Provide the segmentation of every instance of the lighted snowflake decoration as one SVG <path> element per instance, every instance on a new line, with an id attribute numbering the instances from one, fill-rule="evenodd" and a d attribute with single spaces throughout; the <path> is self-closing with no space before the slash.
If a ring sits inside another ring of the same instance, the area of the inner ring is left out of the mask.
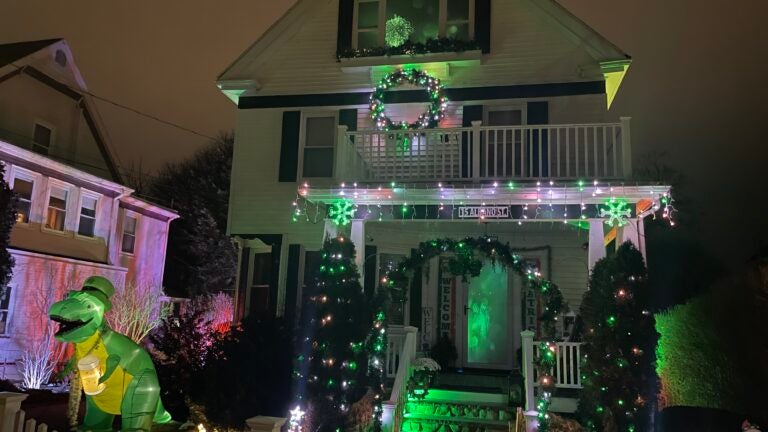
<path id="1" fill-rule="evenodd" d="M 332 204 L 329 210 L 329 216 L 336 226 L 342 226 L 346 225 L 350 223 L 355 213 L 355 209 L 353 204 L 348 200 L 341 200 Z"/>
<path id="2" fill-rule="evenodd" d="M 288 427 L 289 432 L 301 432 L 303 429 L 303 421 L 306 413 L 298 406 L 296 408 L 290 411 L 289 428 Z"/>
<path id="3" fill-rule="evenodd" d="M 628 223 L 628 219 L 631 215 L 631 210 L 626 201 L 613 198 L 606 202 L 605 207 L 600 209 L 600 216 L 604 218 L 607 225 L 620 227 L 625 225 Z"/>

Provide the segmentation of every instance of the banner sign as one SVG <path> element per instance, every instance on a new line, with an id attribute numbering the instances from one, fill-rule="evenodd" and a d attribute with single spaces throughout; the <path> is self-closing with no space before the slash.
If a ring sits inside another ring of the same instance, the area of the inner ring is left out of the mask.
<path id="1" fill-rule="evenodd" d="M 455 338 L 455 326 L 456 288 L 456 279 L 448 270 L 448 258 L 440 257 L 440 269 L 438 296 L 438 317 L 439 327 L 438 332 L 440 336 L 446 336 L 456 343 Z"/>
<path id="2" fill-rule="evenodd" d="M 510 218 L 510 210 L 509 206 L 460 206 L 458 209 L 458 218 L 477 219 L 483 218 L 496 219 L 506 219 Z"/>

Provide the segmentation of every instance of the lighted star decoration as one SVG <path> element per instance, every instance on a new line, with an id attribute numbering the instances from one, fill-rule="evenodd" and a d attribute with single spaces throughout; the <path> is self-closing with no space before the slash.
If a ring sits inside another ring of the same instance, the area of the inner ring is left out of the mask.
<path id="1" fill-rule="evenodd" d="M 612 198 L 604 204 L 607 206 L 600 209 L 600 216 L 604 218 L 607 225 L 620 227 L 625 225 L 628 223 L 628 219 L 631 215 L 631 210 L 625 200 Z"/>
<path id="2" fill-rule="evenodd" d="M 335 225 L 339 226 L 343 226 L 349 224 L 353 217 L 355 212 L 354 205 L 348 200 L 341 200 L 332 204 L 329 210 L 329 216 Z"/>
<path id="3" fill-rule="evenodd" d="M 301 432 L 303 424 L 303 420 L 305 413 L 300 406 L 295 406 L 297 407 L 289 412 L 290 414 L 289 426 L 288 431 L 291 432 Z"/>

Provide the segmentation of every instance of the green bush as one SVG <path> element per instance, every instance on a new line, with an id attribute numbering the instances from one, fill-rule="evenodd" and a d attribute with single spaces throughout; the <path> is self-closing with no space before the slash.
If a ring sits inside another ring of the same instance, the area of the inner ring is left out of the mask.
<path id="1" fill-rule="evenodd" d="M 657 348 L 657 370 L 661 383 L 660 401 L 663 407 L 686 406 L 724 409 L 735 413 L 759 415 L 764 411 L 767 402 L 764 389 L 768 383 L 764 365 L 765 359 L 760 347 L 762 327 L 758 318 L 758 308 L 747 282 L 732 282 L 725 286 L 721 286 L 672 309 L 656 315 L 656 328 L 660 336 Z"/>

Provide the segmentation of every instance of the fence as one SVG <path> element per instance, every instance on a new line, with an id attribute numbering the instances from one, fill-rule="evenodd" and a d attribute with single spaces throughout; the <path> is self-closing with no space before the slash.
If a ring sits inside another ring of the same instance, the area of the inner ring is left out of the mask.
<path id="1" fill-rule="evenodd" d="M 26 414 L 21 408 L 21 403 L 27 398 L 26 394 L 10 392 L 0 392 L 0 432 L 48 432 L 48 426 L 43 423 L 39 423 L 34 419 L 25 419 Z"/>

